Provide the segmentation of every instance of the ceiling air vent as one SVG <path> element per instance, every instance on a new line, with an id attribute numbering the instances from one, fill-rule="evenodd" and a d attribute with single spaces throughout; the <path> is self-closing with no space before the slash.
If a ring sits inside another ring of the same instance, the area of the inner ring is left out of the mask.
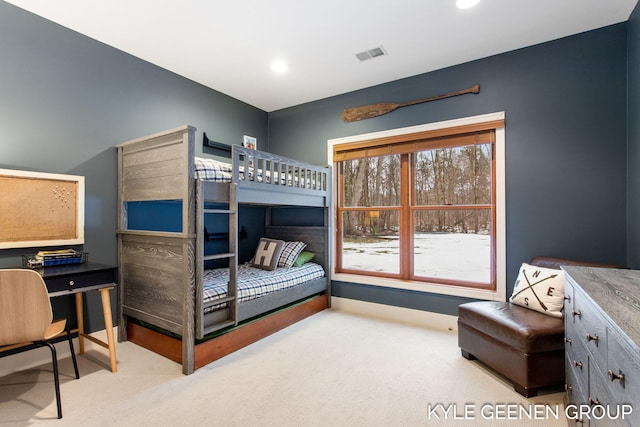
<path id="1" fill-rule="evenodd" d="M 381 56 L 386 55 L 386 52 L 382 46 L 380 46 L 375 48 L 362 52 L 356 54 L 356 57 L 361 61 L 369 60 L 370 59 Z"/>

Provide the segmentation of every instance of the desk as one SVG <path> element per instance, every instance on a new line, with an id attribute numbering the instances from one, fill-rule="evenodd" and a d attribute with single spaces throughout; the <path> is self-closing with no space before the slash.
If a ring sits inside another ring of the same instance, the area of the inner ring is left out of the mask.
<path id="1" fill-rule="evenodd" d="M 115 279 L 117 267 L 91 262 L 80 264 L 75 264 L 45 267 L 35 270 L 42 276 L 47 286 L 50 297 L 56 297 L 75 294 L 77 323 L 78 327 L 79 353 L 84 354 L 84 338 L 89 340 L 109 350 L 111 371 L 117 373 L 117 366 L 111 307 L 109 291 L 116 286 Z M 107 335 L 107 343 L 85 333 L 84 328 L 83 303 L 82 293 L 98 289 L 101 296 L 105 328 Z"/>

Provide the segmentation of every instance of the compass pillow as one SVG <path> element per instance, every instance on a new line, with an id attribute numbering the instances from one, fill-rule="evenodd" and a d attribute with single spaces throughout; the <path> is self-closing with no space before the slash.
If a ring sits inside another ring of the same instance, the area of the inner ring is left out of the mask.
<path id="1" fill-rule="evenodd" d="M 564 291 L 564 272 L 565 271 L 535 266 L 523 263 L 520 269 L 510 300 L 512 303 L 556 317 L 563 317 Z"/>

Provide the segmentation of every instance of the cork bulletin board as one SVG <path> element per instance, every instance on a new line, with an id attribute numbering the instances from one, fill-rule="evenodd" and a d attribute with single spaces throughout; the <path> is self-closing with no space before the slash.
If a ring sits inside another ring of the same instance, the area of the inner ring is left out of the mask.
<path id="1" fill-rule="evenodd" d="M 8 248 L 52 246 L 79 244 L 84 244 L 84 177 L 80 176 L 43 173 L 0 169 L 0 249 Z"/>

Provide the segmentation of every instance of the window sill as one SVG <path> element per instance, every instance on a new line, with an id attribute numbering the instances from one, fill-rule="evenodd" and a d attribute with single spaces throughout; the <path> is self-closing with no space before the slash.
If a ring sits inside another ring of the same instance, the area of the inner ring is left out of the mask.
<path id="1" fill-rule="evenodd" d="M 425 282 L 407 281 L 387 278 L 383 278 L 343 273 L 333 273 L 330 280 L 384 287 L 428 293 L 454 296 L 473 299 L 484 300 L 505 301 L 505 287 L 498 284 L 498 289 L 494 291 L 431 283 Z"/>

